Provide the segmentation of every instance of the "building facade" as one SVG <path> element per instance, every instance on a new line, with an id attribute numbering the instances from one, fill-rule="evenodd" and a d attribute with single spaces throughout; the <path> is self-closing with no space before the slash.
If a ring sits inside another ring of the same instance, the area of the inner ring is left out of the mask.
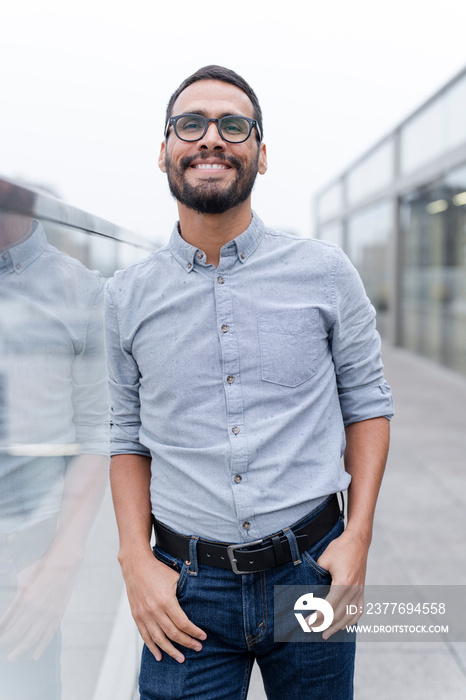
<path id="1" fill-rule="evenodd" d="M 395 129 L 316 195 L 315 202 L 316 237 L 338 243 L 347 253 L 359 271 L 377 313 L 380 332 L 388 341 L 414 351 L 466 375 L 466 68 Z"/>

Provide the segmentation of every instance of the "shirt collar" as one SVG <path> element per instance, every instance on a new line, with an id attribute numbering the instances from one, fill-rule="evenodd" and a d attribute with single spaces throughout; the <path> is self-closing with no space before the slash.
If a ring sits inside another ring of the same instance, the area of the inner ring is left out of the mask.
<path id="1" fill-rule="evenodd" d="M 254 252 L 262 240 L 265 230 L 265 226 L 255 212 L 252 212 L 252 219 L 250 224 L 246 230 L 234 239 L 226 244 L 221 248 L 220 255 L 230 255 L 232 251 L 232 247 L 235 248 L 235 253 L 239 262 L 244 264 Z M 179 231 L 179 221 L 174 226 L 169 243 L 169 248 L 173 255 L 187 272 L 191 272 L 194 268 L 197 253 L 204 253 L 200 249 L 186 242 L 182 237 Z M 205 255 L 201 259 L 205 259 Z"/>
<path id="2" fill-rule="evenodd" d="M 2 251 L 1 257 L 3 261 L 7 262 L 18 275 L 38 258 L 47 245 L 47 240 L 42 225 L 38 220 L 34 219 L 32 222 L 31 231 L 26 238 L 20 242 L 8 247 Z"/>

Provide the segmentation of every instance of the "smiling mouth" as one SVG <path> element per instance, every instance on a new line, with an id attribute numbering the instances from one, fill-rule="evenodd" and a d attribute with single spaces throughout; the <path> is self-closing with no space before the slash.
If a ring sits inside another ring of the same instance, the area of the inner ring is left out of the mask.
<path id="1" fill-rule="evenodd" d="M 230 166 L 222 164 L 215 163 L 211 164 L 207 163 L 203 164 L 198 164 L 191 166 L 193 169 L 212 170 L 226 170 L 230 169 Z"/>

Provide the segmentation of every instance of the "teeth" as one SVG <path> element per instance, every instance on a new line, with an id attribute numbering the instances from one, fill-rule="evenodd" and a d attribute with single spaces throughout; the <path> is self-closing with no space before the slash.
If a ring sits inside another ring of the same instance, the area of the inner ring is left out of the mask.
<path id="1" fill-rule="evenodd" d="M 220 164 L 196 164 L 198 165 L 194 165 L 195 169 L 217 169 L 224 170 L 228 169 L 226 165 Z"/>

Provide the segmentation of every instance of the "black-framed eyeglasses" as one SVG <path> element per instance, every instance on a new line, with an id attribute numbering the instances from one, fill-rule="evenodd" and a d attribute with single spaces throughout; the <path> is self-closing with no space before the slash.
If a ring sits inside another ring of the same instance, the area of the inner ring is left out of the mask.
<path id="1" fill-rule="evenodd" d="M 207 131 L 210 122 L 216 122 L 219 134 L 223 140 L 232 143 L 242 143 L 248 139 L 253 128 L 255 127 L 260 141 L 262 139 L 260 128 L 256 120 L 244 116 L 236 115 L 229 115 L 218 119 L 212 118 L 208 119 L 198 114 L 183 114 L 171 117 L 167 121 L 165 132 L 165 138 L 167 137 L 170 125 L 173 125 L 177 137 L 181 140 L 189 142 L 194 142 L 203 138 Z"/>

